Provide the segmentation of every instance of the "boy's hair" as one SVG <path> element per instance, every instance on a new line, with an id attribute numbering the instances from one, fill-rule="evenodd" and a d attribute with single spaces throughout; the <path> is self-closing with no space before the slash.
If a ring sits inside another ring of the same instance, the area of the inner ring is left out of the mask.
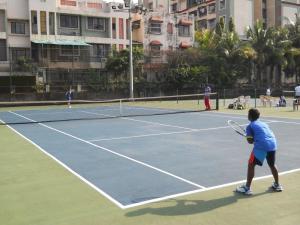
<path id="1" fill-rule="evenodd" d="M 248 117 L 250 121 L 254 121 L 258 119 L 260 117 L 260 113 L 258 109 L 254 108 L 250 108 L 252 109 L 249 109 L 248 113 Z"/>

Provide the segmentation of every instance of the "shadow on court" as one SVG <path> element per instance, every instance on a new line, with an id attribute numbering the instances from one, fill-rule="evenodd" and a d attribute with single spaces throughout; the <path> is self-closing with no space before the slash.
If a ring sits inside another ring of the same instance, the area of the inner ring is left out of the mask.
<path id="1" fill-rule="evenodd" d="M 190 215 L 202 213 L 207 212 L 212 210 L 230 205 L 238 202 L 239 199 L 253 198 L 267 194 L 275 193 L 271 190 L 267 190 L 264 192 L 258 193 L 251 196 L 245 196 L 241 194 L 234 192 L 232 196 L 224 197 L 224 198 L 208 200 L 209 201 L 201 200 L 184 200 L 178 199 L 180 200 L 172 199 L 168 200 L 172 206 L 153 208 L 149 207 L 129 212 L 125 215 L 128 217 L 133 217 L 142 216 L 146 214 L 150 214 L 164 216 L 171 216 Z M 173 203 L 177 203 L 174 206 Z"/>

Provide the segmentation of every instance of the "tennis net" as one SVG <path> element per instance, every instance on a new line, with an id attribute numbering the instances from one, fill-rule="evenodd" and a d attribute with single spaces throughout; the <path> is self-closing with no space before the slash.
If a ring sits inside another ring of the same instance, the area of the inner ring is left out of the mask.
<path id="1" fill-rule="evenodd" d="M 190 95 L 184 95 L 168 96 L 152 97 L 128 99 L 117 99 L 101 101 L 77 100 L 72 101 L 71 104 L 72 108 L 68 108 L 68 101 L 50 101 L 28 102 L 0 103 L 4 108 L 1 109 L 0 116 L 0 125 L 26 124 L 29 123 L 41 123 L 67 121 L 80 120 L 84 120 L 107 119 L 123 117 L 130 117 L 147 116 L 196 112 L 205 111 L 205 106 L 203 101 L 204 97 L 204 94 L 194 94 Z M 210 98 L 211 110 L 218 110 L 219 103 L 217 93 L 211 93 Z"/>

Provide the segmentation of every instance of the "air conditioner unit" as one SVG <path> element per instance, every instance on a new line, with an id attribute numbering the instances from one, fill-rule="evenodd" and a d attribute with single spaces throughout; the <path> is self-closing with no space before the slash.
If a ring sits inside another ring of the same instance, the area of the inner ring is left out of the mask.
<path id="1" fill-rule="evenodd" d="M 78 57 L 74 57 L 73 60 L 75 62 L 79 62 L 80 60 L 80 58 Z"/>
<path id="2" fill-rule="evenodd" d="M 118 9 L 123 9 L 124 7 L 125 6 L 121 3 L 119 4 L 118 5 Z"/>
<path id="3" fill-rule="evenodd" d="M 107 62 L 107 58 L 101 58 L 101 63 L 106 63 Z"/>

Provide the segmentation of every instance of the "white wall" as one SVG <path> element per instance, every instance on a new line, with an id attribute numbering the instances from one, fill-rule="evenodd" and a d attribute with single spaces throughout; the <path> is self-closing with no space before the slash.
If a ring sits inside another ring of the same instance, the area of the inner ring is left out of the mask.
<path id="1" fill-rule="evenodd" d="M 29 11 L 32 10 L 43 11 L 47 11 L 54 12 L 56 9 L 56 0 L 48 0 L 44 1 L 38 0 L 26 0 L 29 1 Z"/>
<path id="2" fill-rule="evenodd" d="M 295 5 L 288 4 L 284 4 L 283 2 L 282 7 L 282 24 L 283 26 L 290 23 L 289 20 L 295 22 L 296 20 L 295 13 L 296 13 L 300 14 L 300 7 Z"/>
<path id="3" fill-rule="evenodd" d="M 8 19 L 16 19 L 29 20 L 29 11 L 28 0 L 8 0 L 7 3 L 7 15 Z"/>
<path id="4" fill-rule="evenodd" d="M 233 17 L 237 33 L 241 36 L 244 36 L 245 34 L 246 27 L 250 26 L 251 27 L 253 26 L 254 18 L 254 0 L 234 0 L 234 10 Z"/>

